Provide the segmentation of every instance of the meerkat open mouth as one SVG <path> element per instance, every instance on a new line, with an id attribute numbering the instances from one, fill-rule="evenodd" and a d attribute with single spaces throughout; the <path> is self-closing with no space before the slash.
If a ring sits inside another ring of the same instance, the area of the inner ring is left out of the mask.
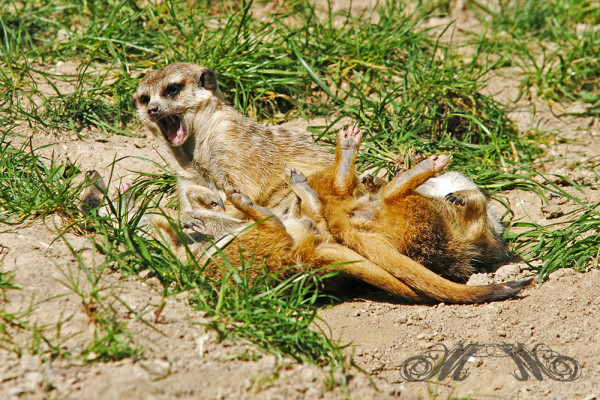
<path id="1" fill-rule="evenodd" d="M 180 145 L 185 141 L 187 134 L 184 123 L 180 117 L 176 115 L 171 115 L 158 121 L 158 125 L 160 128 L 163 134 L 170 144 L 175 146 Z"/>

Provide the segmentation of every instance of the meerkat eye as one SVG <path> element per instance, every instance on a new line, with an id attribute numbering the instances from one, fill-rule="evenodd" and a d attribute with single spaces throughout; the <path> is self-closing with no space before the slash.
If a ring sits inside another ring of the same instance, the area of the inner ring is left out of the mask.
<path id="1" fill-rule="evenodd" d="M 184 86 L 184 84 L 182 83 L 177 83 L 175 84 L 169 84 L 164 90 L 162 94 L 162 96 L 167 97 L 174 97 L 178 95 Z"/>
<path id="2" fill-rule="evenodd" d="M 147 105 L 149 103 L 150 99 L 151 98 L 147 95 L 143 95 L 139 97 L 139 102 L 144 105 Z"/>

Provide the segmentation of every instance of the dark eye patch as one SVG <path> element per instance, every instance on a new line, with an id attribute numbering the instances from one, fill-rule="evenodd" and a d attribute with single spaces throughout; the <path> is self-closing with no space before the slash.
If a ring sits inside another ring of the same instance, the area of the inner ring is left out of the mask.
<path id="1" fill-rule="evenodd" d="M 178 95 L 185 85 L 182 83 L 175 83 L 173 84 L 169 84 L 164 90 L 162 94 L 163 97 L 174 97 Z"/>
<path id="2" fill-rule="evenodd" d="M 149 103 L 150 99 L 151 98 L 147 95 L 143 95 L 139 97 L 139 102 L 144 105 L 147 105 Z"/>

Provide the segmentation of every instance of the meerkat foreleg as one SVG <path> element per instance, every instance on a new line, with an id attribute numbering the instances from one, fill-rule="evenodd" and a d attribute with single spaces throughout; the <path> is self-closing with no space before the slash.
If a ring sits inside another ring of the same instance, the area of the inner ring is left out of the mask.
<path id="1" fill-rule="evenodd" d="M 223 201 L 217 193 L 209 188 L 199 185 L 195 185 L 192 189 L 187 190 L 185 194 L 190 204 L 195 208 L 195 205 L 199 205 L 206 208 L 213 208 L 219 206 L 223 211 L 225 208 Z"/>
<path id="2" fill-rule="evenodd" d="M 451 156 L 443 155 L 434 155 L 422 161 L 414 168 L 405 173 L 394 178 L 385 188 L 382 195 L 383 200 L 387 202 L 391 202 L 395 199 L 407 196 L 410 192 L 414 191 L 422 184 L 429 179 L 445 169 L 451 160 Z"/>
<path id="3" fill-rule="evenodd" d="M 451 192 L 443 198 L 448 202 L 463 209 L 464 220 L 469 220 L 475 218 L 479 218 L 486 215 L 487 211 L 487 197 L 479 190 L 459 190 L 461 191 Z"/>

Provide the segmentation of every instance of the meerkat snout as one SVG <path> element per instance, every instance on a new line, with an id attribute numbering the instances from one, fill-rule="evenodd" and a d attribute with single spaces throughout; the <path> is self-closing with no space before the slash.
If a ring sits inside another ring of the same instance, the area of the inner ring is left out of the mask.
<path id="1" fill-rule="evenodd" d="M 147 113 L 150 118 L 151 119 L 156 121 L 158 119 L 159 115 L 159 108 L 158 104 L 154 103 L 153 105 L 152 103 L 148 105 L 148 108 Z"/>

